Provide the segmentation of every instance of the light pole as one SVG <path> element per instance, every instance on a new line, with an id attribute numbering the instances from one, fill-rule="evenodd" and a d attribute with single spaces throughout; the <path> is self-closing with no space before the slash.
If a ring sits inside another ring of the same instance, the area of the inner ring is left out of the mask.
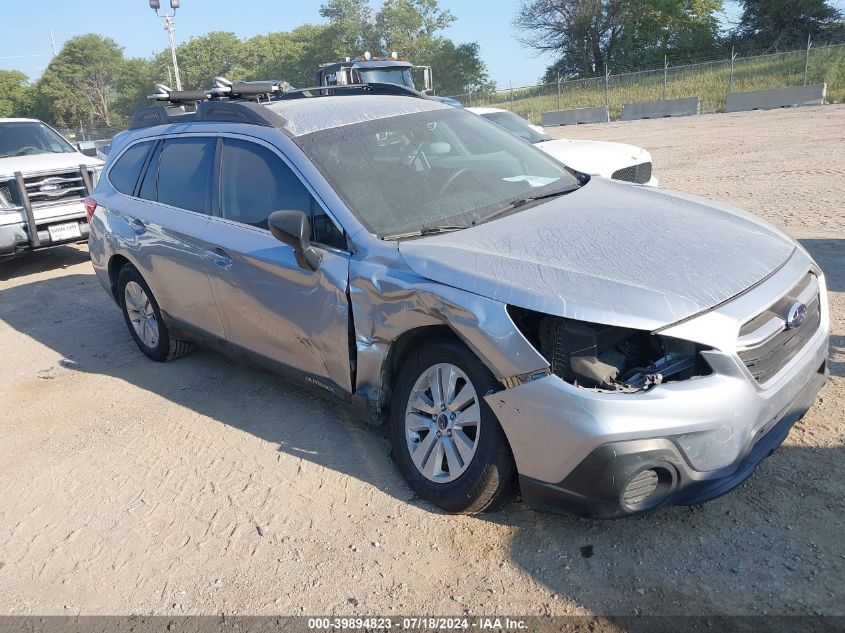
<path id="1" fill-rule="evenodd" d="M 175 11 L 180 7 L 180 0 L 170 0 L 171 13 L 166 12 L 162 15 L 159 14 L 160 4 L 160 0 L 149 0 L 150 7 L 155 11 L 157 16 L 161 17 L 164 30 L 168 33 L 169 44 L 171 53 L 177 90 L 181 92 L 182 88 L 176 53 L 173 36 Z"/>

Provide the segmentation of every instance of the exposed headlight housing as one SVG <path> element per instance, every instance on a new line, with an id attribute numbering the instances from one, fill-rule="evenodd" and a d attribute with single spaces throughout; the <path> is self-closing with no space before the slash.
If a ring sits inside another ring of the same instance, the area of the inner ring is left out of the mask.
<path id="1" fill-rule="evenodd" d="M 509 307 L 509 312 L 517 327 L 549 362 L 551 372 L 569 383 L 582 388 L 615 392 L 633 392 L 647 390 L 659 384 L 711 374 L 712 370 L 700 353 L 704 348 L 694 343 L 653 334 L 645 331 L 586 322 L 545 315 L 521 308 Z"/>

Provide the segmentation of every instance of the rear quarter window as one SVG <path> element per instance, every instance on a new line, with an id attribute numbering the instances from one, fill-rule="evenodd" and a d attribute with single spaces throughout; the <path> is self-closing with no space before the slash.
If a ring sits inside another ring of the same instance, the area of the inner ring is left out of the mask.
<path id="1" fill-rule="evenodd" d="M 151 142 L 144 142 L 135 145 L 126 150 L 115 163 L 109 173 L 108 179 L 117 191 L 127 195 L 133 194 L 148 152 L 152 144 Z"/>

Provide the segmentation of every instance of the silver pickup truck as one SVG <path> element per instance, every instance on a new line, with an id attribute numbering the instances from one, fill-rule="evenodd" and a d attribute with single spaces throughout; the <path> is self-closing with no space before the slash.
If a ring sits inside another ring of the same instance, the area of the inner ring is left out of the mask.
<path id="1" fill-rule="evenodd" d="M 101 159 L 84 155 L 53 129 L 41 121 L 30 119 L 0 119 L 0 259 L 43 248 L 87 240 L 88 228 L 83 201 L 96 184 L 102 167 Z"/>

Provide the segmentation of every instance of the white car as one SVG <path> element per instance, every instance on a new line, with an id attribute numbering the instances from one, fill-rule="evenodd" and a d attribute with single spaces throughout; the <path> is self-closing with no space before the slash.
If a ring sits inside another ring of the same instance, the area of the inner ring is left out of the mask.
<path id="1" fill-rule="evenodd" d="M 652 159 L 650 153 L 644 149 L 633 145 L 611 142 L 563 139 L 552 140 L 543 127 L 533 125 L 518 115 L 507 110 L 492 108 L 471 107 L 467 110 L 488 119 L 526 140 L 574 170 L 591 175 L 656 187 L 659 181 L 652 175 Z"/>
<path id="2" fill-rule="evenodd" d="M 102 160 L 84 154 L 48 125 L 35 119 L 4 119 L 0 120 L 0 260 L 29 251 L 87 240 L 88 226 L 83 200 L 96 184 L 103 164 Z"/>

